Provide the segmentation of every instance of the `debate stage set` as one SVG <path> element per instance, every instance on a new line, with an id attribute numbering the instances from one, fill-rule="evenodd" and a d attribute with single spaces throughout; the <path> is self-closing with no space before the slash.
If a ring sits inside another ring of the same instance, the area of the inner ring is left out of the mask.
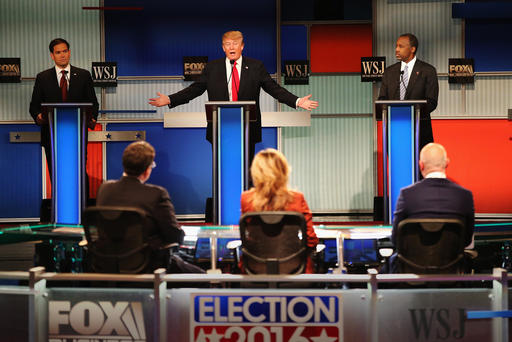
<path id="1" fill-rule="evenodd" d="M 512 38 L 502 33 L 512 30 L 512 4 L 506 1 L 370 0 L 267 0 L 234 3 L 226 1 L 90 0 L 0 1 L 0 175 L 0 341 L 193 341 L 197 342 L 472 341 L 511 341 L 512 207 Z M 300 98 L 309 94 L 320 106 L 311 111 L 287 107 L 262 90 L 259 98 L 263 140 L 256 144 L 256 152 L 271 147 L 282 151 L 291 166 L 290 187 L 302 191 L 311 210 L 319 244 L 313 256 L 315 274 L 241 274 L 239 266 L 241 231 L 240 195 L 248 186 L 248 125 L 256 119 L 256 101 L 210 101 L 206 93 L 178 107 L 152 107 L 147 102 L 158 93 L 173 94 L 189 86 L 207 62 L 223 57 L 222 33 L 239 29 L 244 35 L 243 56 L 261 60 L 274 81 Z M 447 178 L 473 192 L 476 219 L 473 249 L 467 251 L 464 273 L 378 273 L 393 251 L 390 235 L 399 190 L 419 180 L 418 160 L 420 119 L 425 117 L 426 100 L 378 100 L 383 70 L 395 63 L 396 38 L 409 31 L 418 37 L 417 58 L 436 67 L 439 86 L 438 107 L 430 114 L 434 141 L 445 146 L 450 160 Z M 205 273 L 171 273 L 162 268 L 146 274 L 91 273 L 83 212 L 94 203 L 100 183 L 122 177 L 122 153 L 129 143 L 143 140 L 155 147 L 155 166 L 147 183 L 163 186 L 169 193 L 185 235 L 183 244 L 174 250 L 182 259 L 203 269 Z M 55 66 L 48 49 L 49 41 L 60 36 L 70 42 L 71 65 L 91 71 L 99 104 L 99 117 L 94 129 L 86 128 L 93 104 L 88 102 L 42 103 L 51 131 L 54 179 L 50 180 L 39 128 L 30 117 L 29 106 L 37 73 Z M 213 126 L 212 143 L 206 140 L 207 122 Z"/>

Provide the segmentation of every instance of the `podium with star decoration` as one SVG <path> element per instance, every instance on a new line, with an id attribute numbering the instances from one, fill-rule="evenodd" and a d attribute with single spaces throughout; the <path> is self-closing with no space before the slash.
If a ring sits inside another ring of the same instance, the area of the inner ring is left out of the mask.
<path id="1" fill-rule="evenodd" d="M 42 103 L 43 114 L 47 115 L 50 131 L 52 162 L 52 203 L 51 222 L 59 224 L 80 224 L 82 211 L 86 204 L 86 162 L 85 157 L 87 125 L 92 109 L 92 103 Z"/>
<path id="2" fill-rule="evenodd" d="M 223 225 L 237 225 L 240 215 L 240 198 L 242 191 L 247 190 L 249 185 L 249 122 L 256 120 L 256 106 L 255 101 L 211 101 L 205 103 L 207 121 L 212 124 L 212 186 L 213 208 L 213 223 Z"/>
<path id="3" fill-rule="evenodd" d="M 376 109 L 376 116 L 377 120 L 382 120 L 382 135 L 383 181 L 384 215 L 384 222 L 389 223 L 393 223 L 393 215 L 396 204 L 401 188 L 408 186 L 419 180 L 419 168 L 418 164 L 419 156 L 420 116 L 427 100 L 380 100 L 375 101 Z"/>

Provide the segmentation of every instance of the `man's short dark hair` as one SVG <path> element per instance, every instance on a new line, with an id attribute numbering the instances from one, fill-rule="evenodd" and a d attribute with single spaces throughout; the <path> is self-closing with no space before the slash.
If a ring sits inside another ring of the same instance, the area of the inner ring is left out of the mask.
<path id="1" fill-rule="evenodd" d="M 417 37 L 413 34 L 409 33 L 404 33 L 406 34 L 401 34 L 400 37 L 407 37 L 409 40 L 411 48 L 413 47 L 417 48 L 416 49 L 414 53 L 416 56 L 418 49 L 418 41 Z"/>
<path id="2" fill-rule="evenodd" d="M 66 43 L 68 50 L 70 46 L 69 44 L 65 39 L 61 38 L 57 38 L 55 39 L 54 39 L 50 42 L 49 47 L 50 52 L 52 53 L 54 52 L 53 50 L 56 45 L 64 43 L 65 45 Z"/>
<path id="3" fill-rule="evenodd" d="M 140 176 L 152 163 L 154 159 L 155 155 L 155 150 L 148 142 L 144 141 L 138 141 L 134 142 L 127 146 L 123 153 L 122 160 L 125 173 L 130 176 Z"/>

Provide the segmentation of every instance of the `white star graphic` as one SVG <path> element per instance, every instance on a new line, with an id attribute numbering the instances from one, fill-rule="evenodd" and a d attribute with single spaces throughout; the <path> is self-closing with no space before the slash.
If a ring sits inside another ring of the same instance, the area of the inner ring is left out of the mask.
<path id="1" fill-rule="evenodd" d="M 325 329 L 322 329 L 321 335 L 317 337 L 310 337 L 310 339 L 314 342 L 333 342 L 337 341 L 337 338 L 335 337 L 329 337 L 327 334 Z"/>
<path id="2" fill-rule="evenodd" d="M 214 328 L 211 333 L 206 335 L 206 338 L 207 336 L 209 342 L 221 342 L 219 341 L 223 338 L 223 334 L 219 334 L 217 333 L 215 328 Z"/>

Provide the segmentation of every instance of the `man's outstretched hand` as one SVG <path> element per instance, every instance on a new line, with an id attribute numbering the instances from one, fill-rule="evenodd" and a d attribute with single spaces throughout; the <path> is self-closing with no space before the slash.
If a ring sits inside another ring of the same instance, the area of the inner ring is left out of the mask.
<path id="1" fill-rule="evenodd" d="M 309 111 L 318 107 L 318 101 L 309 100 L 311 99 L 312 94 L 310 94 L 306 96 L 299 99 L 297 106 L 304 109 Z"/>
<path id="2" fill-rule="evenodd" d="M 153 106 L 159 107 L 163 106 L 168 105 L 170 104 L 170 100 L 168 96 L 164 95 L 159 92 L 157 92 L 157 98 L 150 98 L 149 100 L 149 104 Z"/>

